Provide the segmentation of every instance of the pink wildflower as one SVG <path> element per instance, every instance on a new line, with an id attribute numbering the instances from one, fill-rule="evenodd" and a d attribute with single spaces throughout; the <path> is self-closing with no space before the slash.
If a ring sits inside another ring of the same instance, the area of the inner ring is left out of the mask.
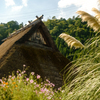
<path id="1" fill-rule="evenodd" d="M 12 79 L 15 79 L 15 76 L 13 76 Z"/>
<path id="2" fill-rule="evenodd" d="M 43 85 L 48 86 L 48 84 L 45 84 Z"/>
<path id="3" fill-rule="evenodd" d="M 61 87 L 59 87 L 58 90 L 61 91 Z"/>
<path id="4" fill-rule="evenodd" d="M 31 78 L 30 83 L 33 83 L 33 80 Z"/>
<path id="5" fill-rule="evenodd" d="M 48 96 L 47 99 L 51 99 L 51 96 Z"/>
<path id="6" fill-rule="evenodd" d="M 56 85 L 52 83 L 50 84 L 54 87 Z"/>
<path id="7" fill-rule="evenodd" d="M 27 78 L 26 81 L 29 81 L 29 78 Z"/>
<path id="8" fill-rule="evenodd" d="M 41 92 L 44 93 L 44 89 L 42 88 L 41 87 Z"/>
<path id="9" fill-rule="evenodd" d="M 38 83 L 36 86 L 37 87 L 39 87 Z"/>
<path id="10" fill-rule="evenodd" d="M 13 76 L 9 75 L 9 79 L 10 78 Z"/>
<path id="11" fill-rule="evenodd" d="M 40 75 L 37 75 L 37 79 L 40 79 Z"/>
<path id="12" fill-rule="evenodd" d="M 0 79 L 0 82 L 2 82 L 2 79 Z"/>
<path id="13" fill-rule="evenodd" d="M 36 85 L 36 82 L 34 82 L 34 85 Z"/>
<path id="14" fill-rule="evenodd" d="M 19 73 L 19 71 L 16 72 Z"/>
<path id="15" fill-rule="evenodd" d="M 23 68 L 24 67 L 27 65 L 23 64 Z"/>
<path id="16" fill-rule="evenodd" d="M 33 75 L 36 73 L 32 72 L 30 73 Z"/>
<path id="17" fill-rule="evenodd" d="M 21 76 L 21 74 L 17 75 L 20 76 Z"/>
<path id="18" fill-rule="evenodd" d="M 43 84 L 43 82 L 40 83 Z"/>
<path id="19" fill-rule="evenodd" d="M 27 71 L 22 71 L 22 75 L 23 74 Z"/>
<path id="20" fill-rule="evenodd" d="M 36 91 L 36 95 L 38 93 L 36 89 L 35 93 Z"/>
<path id="21" fill-rule="evenodd" d="M 54 95 L 54 92 L 52 90 L 51 94 Z"/>
<path id="22" fill-rule="evenodd" d="M 60 91 L 63 93 L 64 91 L 65 90 Z"/>
<path id="23" fill-rule="evenodd" d="M 47 79 L 45 80 L 49 83 L 51 82 Z"/>

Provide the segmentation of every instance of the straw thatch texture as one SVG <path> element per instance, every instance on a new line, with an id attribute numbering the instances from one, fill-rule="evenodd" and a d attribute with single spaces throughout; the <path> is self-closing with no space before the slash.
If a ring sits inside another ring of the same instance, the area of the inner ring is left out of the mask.
<path id="1" fill-rule="evenodd" d="M 50 79 L 50 81 L 56 85 L 56 88 L 61 87 L 63 83 L 62 77 L 59 73 L 70 61 L 61 54 L 60 53 L 57 48 L 49 32 L 49 31 L 42 21 L 39 19 L 37 19 L 22 29 L 20 29 L 14 33 L 14 34 L 9 37 L 3 40 L 5 41 L 4 43 L 0 45 L 0 77 L 1 79 L 4 75 L 6 76 L 10 74 L 14 71 L 16 72 L 18 69 L 23 70 L 23 64 L 25 64 L 28 70 L 27 71 L 27 75 L 29 75 L 29 73 L 34 71 L 36 74 L 40 74 L 44 80 L 45 76 L 46 78 Z M 33 41 L 33 44 L 31 40 L 30 42 L 29 39 L 38 29 L 46 43 L 46 45 L 36 44 Z"/>
<path id="2" fill-rule="evenodd" d="M 36 74 L 40 74 L 44 80 L 45 76 L 47 78 L 56 85 L 57 88 L 61 86 L 62 86 L 63 82 L 61 75 L 59 74 L 62 69 L 69 63 L 69 60 L 62 55 L 58 52 L 47 49 L 34 47 L 30 46 L 28 46 L 24 44 L 25 45 L 14 45 L 8 52 L 8 53 L 3 59 L 0 63 L 0 78 L 5 75 L 7 75 L 13 71 L 17 71 L 17 69 L 19 69 L 23 70 L 23 65 L 24 63 L 27 67 L 28 68 L 27 73 L 28 75 L 31 72 L 35 72 Z"/>
<path id="3" fill-rule="evenodd" d="M 11 47 L 14 43 L 27 33 L 31 28 L 31 27 L 27 29 L 19 34 L 18 34 L 14 36 L 13 37 L 13 38 L 8 39 L 3 43 L 2 44 L 1 46 L 0 44 L 0 60 L 2 58 Z"/>

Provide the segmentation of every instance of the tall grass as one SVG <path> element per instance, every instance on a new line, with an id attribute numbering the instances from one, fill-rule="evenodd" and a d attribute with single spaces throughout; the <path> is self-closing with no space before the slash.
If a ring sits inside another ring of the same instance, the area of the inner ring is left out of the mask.
<path id="1" fill-rule="evenodd" d="M 79 58 L 77 58 L 74 62 L 73 60 L 73 65 L 68 69 L 70 70 L 66 70 L 65 73 L 66 73 L 65 76 L 65 80 L 67 83 L 65 87 L 64 93 L 62 93 L 62 100 L 100 100 L 100 36 L 97 36 L 93 38 L 87 42 L 84 49 L 78 54 Z"/>
<path id="2" fill-rule="evenodd" d="M 69 69 L 65 70 L 64 78 L 66 83 L 64 93 L 61 93 L 62 97 L 61 96 L 62 100 L 100 100 L 100 35 L 98 34 L 99 32 L 100 34 L 100 23 L 99 19 L 100 17 L 100 13 L 97 9 L 93 8 L 95 9 L 91 9 L 96 13 L 96 17 L 94 17 L 87 13 L 83 11 L 79 11 L 76 13 L 80 14 L 83 21 L 87 21 L 88 26 L 92 27 L 95 30 L 93 31 L 98 31 L 98 33 L 97 32 L 96 36 L 87 41 L 84 48 L 81 52 L 77 54 L 78 58 L 72 62 L 73 64 Z"/>

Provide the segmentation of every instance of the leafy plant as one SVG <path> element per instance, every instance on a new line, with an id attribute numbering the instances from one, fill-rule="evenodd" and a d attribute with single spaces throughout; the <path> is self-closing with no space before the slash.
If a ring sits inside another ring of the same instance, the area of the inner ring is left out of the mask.
<path id="1" fill-rule="evenodd" d="M 43 82 L 42 81 L 41 76 L 39 75 L 35 75 L 35 73 L 33 72 L 31 72 L 29 77 L 27 77 L 26 73 L 25 75 L 26 71 L 17 71 L 17 76 L 13 75 L 15 74 L 9 75 L 8 79 L 4 77 L 1 79 L 0 80 L 0 100 L 19 100 L 17 99 L 22 100 L 58 100 L 58 99 L 60 100 L 61 99 L 57 93 L 57 92 L 58 91 L 54 90 L 54 86 L 56 86 L 47 79 Z"/>

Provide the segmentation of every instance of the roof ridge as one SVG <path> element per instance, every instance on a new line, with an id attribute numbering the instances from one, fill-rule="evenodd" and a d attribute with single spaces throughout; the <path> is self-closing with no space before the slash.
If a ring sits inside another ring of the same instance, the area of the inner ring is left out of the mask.
<path id="1" fill-rule="evenodd" d="M 33 22 L 29 22 L 28 20 L 29 24 L 25 26 L 24 27 L 17 30 L 12 33 L 11 34 L 10 36 L 2 40 L 2 41 L 6 41 L 7 39 L 11 38 L 16 35 L 28 28 L 36 24 L 41 21 L 42 18 L 43 20 L 43 15 L 39 17 L 37 15 L 36 18 L 38 19 L 31 21 Z"/>

